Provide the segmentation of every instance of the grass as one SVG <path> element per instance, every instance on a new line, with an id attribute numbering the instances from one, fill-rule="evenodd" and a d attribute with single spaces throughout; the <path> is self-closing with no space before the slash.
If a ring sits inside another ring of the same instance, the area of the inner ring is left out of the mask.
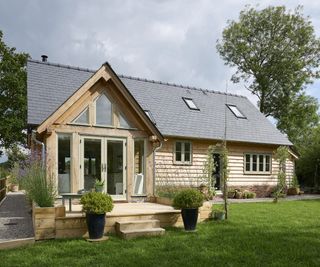
<path id="1" fill-rule="evenodd" d="M 90 243 L 80 239 L 66 240 L 56 240 L 40 242 L 35 245 L 16 249 L 0 251 L 1 266 L 121 266 L 268 266 L 320 266 L 320 201 L 299 201 L 281 202 L 277 204 L 269 203 L 259 203 L 231 204 L 230 209 L 230 217 L 228 221 L 222 222 L 212 221 L 198 225 L 198 231 L 194 233 L 187 233 L 180 229 L 167 229 L 166 235 L 162 237 L 144 238 L 126 241 L 113 236 L 108 241 L 101 243 Z"/>

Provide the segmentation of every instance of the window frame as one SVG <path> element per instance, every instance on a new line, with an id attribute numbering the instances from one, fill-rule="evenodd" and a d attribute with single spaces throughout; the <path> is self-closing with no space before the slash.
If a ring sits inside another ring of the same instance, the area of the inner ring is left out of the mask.
<path id="1" fill-rule="evenodd" d="M 197 104 L 195 103 L 194 99 L 186 97 L 182 97 L 183 100 L 189 109 L 192 110 L 200 111 L 200 109 L 199 109 Z M 188 103 L 188 99 L 190 101 L 192 101 L 193 105 L 194 103 L 195 108 L 190 106 Z"/>
<path id="2" fill-rule="evenodd" d="M 272 154 L 270 153 L 249 152 L 245 152 L 243 155 L 243 170 L 244 174 L 266 175 L 268 175 L 272 174 Z M 250 160 L 249 162 L 250 170 L 248 171 L 246 167 L 247 167 L 247 162 L 246 158 L 248 154 L 250 156 Z M 256 156 L 256 171 L 253 171 L 253 156 Z M 263 171 L 260 171 L 260 157 L 263 156 Z M 266 159 L 267 155 L 269 158 L 269 171 L 266 171 L 267 162 Z"/>
<path id="3" fill-rule="evenodd" d="M 141 194 L 135 194 L 134 189 L 133 187 L 133 191 L 132 196 L 146 196 L 147 194 L 147 190 L 146 184 L 147 178 L 146 173 L 147 175 L 147 162 L 146 164 L 147 158 L 147 139 L 143 137 L 138 137 L 133 139 L 133 170 L 132 168 L 133 174 L 133 183 L 136 174 L 135 169 L 135 149 L 136 145 L 135 142 L 138 141 L 143 141 L 143 147 L 144 151 L 142 169 L 143 167 L 144 182 L 143 189 L 143 193 Z"/>
<path id="4" fill-rule="evenodd" d="M 229 109 L 236 118 L 243 119 L 247 119 L 247 118 L 244 114 L 238 107 L 237 105 L 231 104 L 226 104 Z M 237 110 L 242 116 L 238 116 L 232 109 L 232 107 L 236 108 Z"/>
<path id="5" fill-rule="evenodd" d="M 112 128 L 116 128 L 115 125 L 114 117 L 115 115 L 115 111 L 114 104 L 106 94 L 102 92 L 102 93 L 95 98 L 92 102 L 93 102 L 94 118 L 93 126 L 99 127 Z M 100 97 L 102 97 L 103 94 L 107 98 L 111 104 L 111 124 L 98 124 L 97 121 L 97 102 Z"/>
<path id="6" fill-rule="evenodd" d="M 191 141 L 181 140 L 177 140 L 174 142 L 173 157 L 173 164 L 176 165 L 192 165 L 193 161 L 193 148 L 192 143 Z M 176 145 L 177 143 L 181 143 L 181 160 L 179 161 L 176 160 Z M 190 146 L 190 161 L 185 161 L 185 145 L 187 142 Z"/>
<path id="7" fill-rule="evenodd" d="M 86 126 L 91 126 L 90 115 L 90 109 L 89 105 L 85 107 L 78 115 L 73 118 L 69 124 L 73 125 Z M 87 110 L 88 112 L 88 123 L 82 123 L 76 122 Z"/>

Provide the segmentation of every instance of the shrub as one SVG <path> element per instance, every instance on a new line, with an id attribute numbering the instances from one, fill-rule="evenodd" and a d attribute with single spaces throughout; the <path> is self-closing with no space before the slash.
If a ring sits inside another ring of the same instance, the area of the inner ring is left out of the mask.
<path id="1" fill-rule="evenodd" d="M 244 192 L 243 190 L 242 197 L 246 199 L 252 198 L 255 198 L 256 197 L 256 193 L 246 190 Z"/>
<path id="2" fill-rule="evenodd" d="M 24 176 L 23 177 L 22 184 L 26 192 L 27 197 L 41 207 L 53 207 L 57 191 L 56 192 L 56 187 L 54 179 L 52 174 L 47 174 L 46 169 L 42 168 L 41 163 L 34 161 L 36 162 L 32 162 L 26 167 Z"/>
<path id="3" fill-rule="evenodd" d="M 157 196 L 162 197 L 173 199 L 179 192 L 185 189 L 186 189 L 186 187 L 180 186 L 168 185 L 164 185 L 166 186 L 158 186 L 156 192 Z"/>
<path id="4" fill-rule="evenodd" d="M 104 213 L 112 211 L 113 207 L 113 202 L 111 196 L 107 194 L 100 192 L 91 192 L 84 194 L 81 198 L 80 202 L 83 206 L 82 208 L 83 212 L 94 214 L 104 214 Z"/>
<path id="5" fill-rule="evenodd" d="M 292 180 L 290 184 L 290 187 L 295 188 L 299 188 L 300 187 L 299 184 L 298 180 L 296 175 L 294 174 L 292 178 Z"/>
<path id="6" fill-rule="evenodd" d="M 194 189 L 185 189 L 183 190 L 182 190 L 174 197 L 173 202 L 173 207 L 177 209 L 190 208 L 197 208 L 202 206 L 204 199 L 203 195 L 198 190 Z"/>
<path id="7" fill-rule="evenodd" d="M 18 163 L 16 162 L 10 170 L 10 173 L 8 178 L 8 182 L 11 184 L 18 185 L 19 183 L 18 178 L 19 180 L 19 175 L 20 167 Z"/>

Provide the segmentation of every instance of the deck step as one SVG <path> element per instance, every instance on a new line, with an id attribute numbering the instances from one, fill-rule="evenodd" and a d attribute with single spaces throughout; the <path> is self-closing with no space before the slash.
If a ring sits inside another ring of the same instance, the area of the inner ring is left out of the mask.
<path id="1" fill-rule="evenodd" d="M 131 221 L 123 221 L 116 222 L 115 226 L 117 231 L 136 230 L 144 229 L 148 228 L 160 228 L 160 221 L 158 220 L 133 220 Z"/>
<path id="2" fill-rule="evenodd" d="M 130 221 L 119 221 L 115 223 L 115 228 L 117 233 L 120 237 L 125 239 L 129 239 L 142 236 L 152 236 L 163 235 L 166 231 L 162 228 L 160 228 L 160 221 L 158 220 L 134 220 Z"/>
<path id="3" fill-rule="evenodd" d="M 124 230 L 119 233 L 120 237 L 121 237 L 124 239 L 130 239 L 142 236 L 159 236 L 164 234 L 165 233 L 165 229 L 161 228 L 148 228 L 144 229 L 128 230 Z"/>

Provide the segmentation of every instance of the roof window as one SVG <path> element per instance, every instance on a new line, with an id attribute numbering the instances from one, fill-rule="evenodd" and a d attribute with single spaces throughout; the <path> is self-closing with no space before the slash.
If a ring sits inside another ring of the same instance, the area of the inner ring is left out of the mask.
<path id="1" fill-rule="evenodd" d="M 237 106 L 233 105 L 227 104 L 228 107 L 231 111 L 237 118 L 241 118 L 246 119 L 246 116 L 244 115 L 243 114 L 238 108 Z"/>
<path id="2" fill-rule="evenodd" d="M 193 100 L 194 99 L 188 98 L 182 97 L 182 98 L 186 104 L 189 108 L 189 109 L 194 110 L 200 110 L 196 105 Z"/>
<path id="3" fill-rule="evenodd" d="M 150 110 L 144 110 L 146 114 L 153 123 L 153 124 L 157 125 L 156 124 L 155 120 Z"/>

